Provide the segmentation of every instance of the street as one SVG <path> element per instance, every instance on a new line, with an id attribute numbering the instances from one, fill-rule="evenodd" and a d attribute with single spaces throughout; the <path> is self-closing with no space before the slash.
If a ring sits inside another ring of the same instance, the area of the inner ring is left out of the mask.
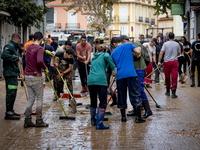
<path id="1" fill-rule="evenodd" d="M 192 88 L 188 86 L 192 83 L 189 78 L 186 84 L 182 85 L 179 82 L 177 92 L 178 98 L 175 99 L 165 96 L 165 87 L 160 81 L 160 85 L 153 85 L 153 89 L 148 89 L 158 103 L 163 108 L 156 108 L 155 104 L 147 92 L 153 115 L 147 119 L 145 123 L 137 124 L 133 121 L 135 117 L 127 117 L 127 122 L 121 122 L 121 115 L 117 106 L 112 107 L 108 106 L 107 109 L 111 111 L 112 115 L 106 116 L 109 120 L 104 122 L 105 125 L 109 125 L 110 129 L 108 130 L 98 130 L 90 124 L 90 110 L 84 107 L 91 102 L 88 96 L 81 98 L 77 98 L 76 101 L 84 104 L 77 107 L 77 114 L 71 114 L 71 109 L 68 105 L 70 100 L 64 99 L 60 99 L 67 113 L 71 116 L 76 116 L 76 121 L 63 120 L 59 120 L 59 116 L 64 115 L 58 101 L 54 103 L 53 99 L 54 95 L 49 83 L 46 83 L 46 86 L 44 90 L 43 115 L 44 119 L 50 126 L 46 128 L 24 128 L 24 113 L 26 106 L 26 98 L 24 88 L 20 86 L 20 82 L 19 81 L 18 92 L 15 104 L 15 111 L 21 114 L 21 120 L 4 120 L 5 110 L 5 81 L 0 81 L 0 136 L 0 150 L 11 149 L 21 150 L 26 149 L 63 150 L 70 149 L 77 150 L 92 149 L 96 150 L 105 149 L 123 150 L 127 149 L 149 149 L 162 150 L 166 149 L 189 150 L 196 150 L 200 149 L 200 115 L 199 111 L 200 105 L 200 88 L 196 86 L 197 87 Z M 73 82 L 75 93 L 79 93 L 81 88 L 79 78 Z M 132 110 L 129 99 L 127 112 Z M 36 118 L 32 116 L 34 123 Z"/>

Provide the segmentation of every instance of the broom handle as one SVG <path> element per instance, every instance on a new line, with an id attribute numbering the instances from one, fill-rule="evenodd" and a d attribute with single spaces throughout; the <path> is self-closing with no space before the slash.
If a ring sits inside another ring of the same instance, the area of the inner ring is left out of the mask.
<path id="1" fill-rule="evenodd" d="M 50 80 L 48 75 L 46 76 L 55 94 L 57 99 L 58 99 L 60 105 L 66 117 L 67 117 L 67 115 L 64 109 L 58 96 Z"/>
<path id="2" fill-rule="evenodd" d="M 109 90 L 110 90 L 115 81 L 115 76 L 113 80 L 110 84 L 109 87 L 108 91 Z"/>
<path id="3" fill-rule="evenodd" d="M 27 90 L 25 86 L 25 84 L 22 78 L 22 83 L 23 83 L 26 96 L 28 102 L 28 95 Z M 18 65 L 20 72 L 21 77 L 22 75 L 22 71 L 19 63 L 18 61 Z"/>
<path id="4" fill-rule="evenodd" d="M 66 87 L 72 99 L 73 97 L 71 93 L 68 88 L 68 87 L 61 74 L 59 70 L 57 69 L 59 68 L 56 68 L 60 76 Z"/>
<path id="5" fill-rule="evenodd" d="M 160 68 L 159 66 L 147 76 L 145 77 L 147 78 L 151 75 L 157 70 Z M 162 63 L 161 65 L 163 65 Z"/>
<path id="6" fill-rule="evenodd" d="M 107 103 L 107 106 L 108 104 L 115 93 L 117 89 L 118 88 L 116 88 L 109 99 Z"/>

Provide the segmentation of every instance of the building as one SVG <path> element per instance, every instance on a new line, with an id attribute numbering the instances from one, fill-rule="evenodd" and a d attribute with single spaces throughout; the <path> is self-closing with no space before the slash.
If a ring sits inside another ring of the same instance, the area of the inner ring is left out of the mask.
<path id="1" fill-rule="evenodd" d="M 120 30 L 122 35 L 123 34 L 124 34 L 131 37 L 135 37 L 135 40 L 139 40 L 139 36 L 142 34 L 144 35 L 148 35 L 148 37 L 156 36 L 157 31 L 155 30 L 147 30 L 150 28 L 157 28 L 157 16 L 154 15 L 155 11 L 153 8 L 154 4 L 155 4 L 154 0 L 123 0 L 118 3 L 114 4 L 113 9 L 114 7 L 113 16 L 114 20 L 110 27 L 113 30 Z"/>

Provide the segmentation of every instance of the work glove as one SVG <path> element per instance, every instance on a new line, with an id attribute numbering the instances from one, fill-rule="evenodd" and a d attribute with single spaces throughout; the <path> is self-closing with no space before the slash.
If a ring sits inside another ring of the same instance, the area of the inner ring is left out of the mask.
<path id="1" fill-rule="evenodd" d="M 158 62 L 158 67 L 160 68 L 162 66 L 161 62 Z"/>
<path id="2" fill-rule="evenodd" d="M 65 73 L 63 71 L 62 75 L 63 77 Z"/>
<path id="3" fill-rule="evenodd" d="M 48 72 L 48 68 L 47 67 L 44 71 L 45 75 L 48 76 L 49 70 Z"/>
<path id="4" fill-rule="evenodd" d="M 51 52 L 52 51 L 47 50 L 46 49 L 45 53 L 50 55 L 53 56 L 55 55 Z"/>

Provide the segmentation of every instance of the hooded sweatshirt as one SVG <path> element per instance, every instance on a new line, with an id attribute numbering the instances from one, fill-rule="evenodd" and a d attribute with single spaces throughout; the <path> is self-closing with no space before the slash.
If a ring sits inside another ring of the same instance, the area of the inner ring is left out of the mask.
<path id="1" fill-rule="evenodd" d="M 116 70 L 115 65 L 112 59 L 108 53 L 100 52 L 102 53 L 96 53 L 92 59 L 91 64 L 91 68 L 90 73 L 88 77 L 87 85 L 95 85 L 108 86 L 106 75 L 108 64 L 112 70 L 113 71 L 115 71 Z"/>

